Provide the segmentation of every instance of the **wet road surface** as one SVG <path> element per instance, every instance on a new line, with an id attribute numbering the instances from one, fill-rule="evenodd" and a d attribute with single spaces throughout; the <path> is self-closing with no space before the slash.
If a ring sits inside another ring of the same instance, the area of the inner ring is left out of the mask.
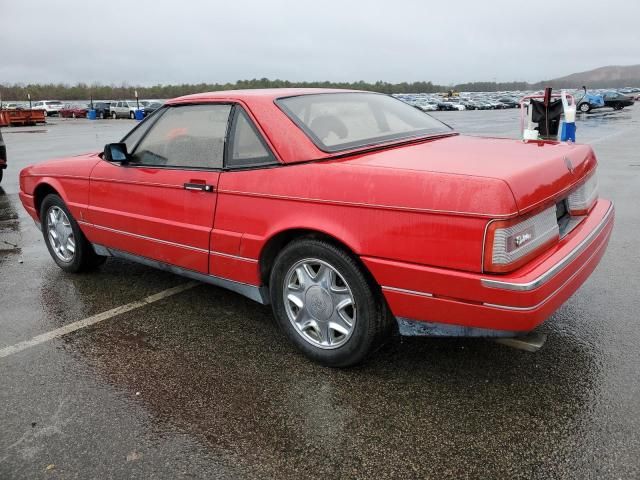
<path id="1" fill-rule="evenodd" d="M 598 112 L 578 120 L 578 139 L 592 143 L 599 157 L 600 193 L 616 202 L 617 223 L 606 256 L 587 283 L 540 329 L 550 336 L 545 346 L 533 355 L 484 340 L 452 339 L 395 339 L 364 365 L 348 370 L 330 370 L 308 362 L 291 347 L 273 324 L 269 309 L 225 290 L 203 284 L 0 359 L 0 478 L 297 478 L 640 478 L 640 332 L 638 328 L 640 265 L 638 250 L 640 183 L 640 108 L 614 113 Z M 51 120 L 47 127 L 2 129 L 10 160 L 0 194 L 0 349 L 187 282 L 184 278 L 111 258 L 98 272 L 79 276 L 63 273 L 50 258 L 40 234 L 19 205 L 17 174 L 22 167 L 48 158 L 100 149 L 105 142 L 118 140 L 134 123 L 129 121 Z M 479 112 L 443 112 L 436 115 L 461 131 L 472 134 L 518 136 L 518 110 Z"/>

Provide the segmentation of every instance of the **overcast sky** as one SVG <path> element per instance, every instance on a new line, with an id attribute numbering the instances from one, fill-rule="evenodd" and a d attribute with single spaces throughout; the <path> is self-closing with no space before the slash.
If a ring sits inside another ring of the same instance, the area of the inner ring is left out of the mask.
<path id="1" fill-rule="evenodd" d="M 265 77 L 293 80 L 373 81 L 380 80 L 392 82 L 426 80 L 441 84 L 480 81 L 542 80 L 606 65 L 640 63 L 640 1 L 634 0 L 530 2 L 530 9 L 520 0 L 449 0 L 435 2 L 414 0 L 358 1 L 341 0 L 191 1 L 144 0 L 68 1 L 0 0 L 0 83 L 29 82 L 88 82 L 137 84 L 219 82 Z M 537 20 L 535 13 L 544 11 L 543 3 L 550 12 L 546 20 Z"/>

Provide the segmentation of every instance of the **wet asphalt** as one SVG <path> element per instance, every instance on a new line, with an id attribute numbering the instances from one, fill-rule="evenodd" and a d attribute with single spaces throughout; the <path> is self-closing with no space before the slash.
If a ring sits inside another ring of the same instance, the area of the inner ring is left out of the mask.
<path id="1" fill-rule="evenodd" d="M 542 350 L 530 354 L 480 339 L 395 338 L 365 364 L 345 371 L 319 367 L 299 355 L 272 323 L 270 310 L 231 292 L 202 285 L 0 359 L 0 479 L 259 478 L 484 478 L 640 479 L 640 336 L 639 321 L 640 256 L 638 250 L 640 183 L 640 106 L 619 112 L 598 112 L 578 119 L 578 140 L 592 143 L 599 158 L 600 194 L 615 201 L 618 216 L 609 248 L 599 267 L 581 289 L 539 329 L 549 336 Z M 50 119 L 48 126 L 2 129 L 10 160 L 0 192 L 0 349 L 186 282 L 180 277 L 112 258 L 94 274 L 64 274 L 50 259 L 41 235 L 19 205 L 17 176 L 21 167 L 53 157 L 95 150 L 120 138 L 135 122 Z M 435 115 L 465 133 L 514 137 L 518 136 L 518 110 L 478 112 L 445 112 Z"/>

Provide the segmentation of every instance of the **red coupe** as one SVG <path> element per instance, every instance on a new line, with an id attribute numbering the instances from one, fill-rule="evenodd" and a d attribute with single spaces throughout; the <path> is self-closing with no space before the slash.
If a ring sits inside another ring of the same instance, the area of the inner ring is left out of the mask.
<path id="1" fill-rule="evenodd" d="M 359 362 L 395 329 L 405 335 L 517 336 L 534 329 L 575 292 L 595 268 L 604 253 L 613 227 L 614 213 L 612 202 L 597 197 L 596 157 L 589 145 L 462 136 L 418 109 L 386 95 L 345 90 L 279 89 L 206 93 L 173 99 L 137 126 L 119 143 L 108 144 L 104 151 L 26 167 L 20 174 L 20 201 L 42 230 L 52 258 L 63 269 L 72 273 L 97 266 L 109 255 L 132 260 L 236 291 L 263 304 L 271 304 L 276 320 L 287 336 L 307 356 L 328 366 L 347 366 Z"/>

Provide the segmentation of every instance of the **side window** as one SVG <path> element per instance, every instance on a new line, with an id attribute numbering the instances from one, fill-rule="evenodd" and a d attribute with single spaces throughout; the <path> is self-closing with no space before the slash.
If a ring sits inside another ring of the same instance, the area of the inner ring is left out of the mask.
<path id="1" fill-rule="evenodd" d="M 164 112 L 159 111 L 157 115 L 152 119 L 148 117 L 139 124 L 133 129 L 123 138 L 121 142 L 126 144 L 128 152 L 132 152 L 140 140 L 146 133 L 155 122 L 162 114 Z"/>
<path id="2" fill-rule="evenodd" d="M 194 168 L 223 168 L 224 144 L 231 105 L 224 105 L 208 104 L 171 107 L 153 124 L 148 133 L 134 150 L 132 163 L 143 165 Z"/>
<path id="3" fill-rule="evenodd" d="M 238 167 L 256 166 L 275 163 L 276 160 L 246 113 L 242 108 L 237 107 L 229 140 L 230 146 L 226 166 L 231 168 Z"/>

